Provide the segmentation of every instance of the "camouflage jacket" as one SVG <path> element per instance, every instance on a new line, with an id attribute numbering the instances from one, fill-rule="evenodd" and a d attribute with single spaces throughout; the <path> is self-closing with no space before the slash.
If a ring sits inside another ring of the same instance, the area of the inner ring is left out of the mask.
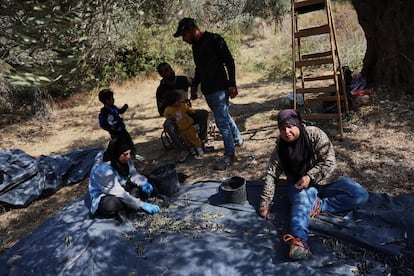
<path id="1" fill-rule="evenodd" d="M 326 185 L 335 181 L 341 174 L 337 168 L 335 154 L 333 146 L 325 132 L 318 128 L 311 126 L 307 126 L 305 129 L 309 137 L 312 150 L 312 157 L 310 163 L 310 168 L 306 173 L 311 179 L 311 185 Z M 271 155 L 268 166 L 265 179 L 265 184 L 262 191 L 260 207 L 271 207 L 276 188 L 277 183 L 284 170 L 283 163 L 282 165 L 278 154 L 280 137 L 276 141 L 276 145 Z"/>

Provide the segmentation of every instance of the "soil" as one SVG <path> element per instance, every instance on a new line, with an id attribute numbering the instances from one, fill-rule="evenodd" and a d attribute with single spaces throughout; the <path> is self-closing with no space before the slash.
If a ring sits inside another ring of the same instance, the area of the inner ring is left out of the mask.
<path id="1" fill-rule="evenodd" d="M 412 119 L 414 112 L 414 96 L 390 89 L 374 89 L 369 102 L 345 117 L 343 139 L 338 134 L 338 128 L 335 122 L 320 121 L 310 122 L 324 129 L 331 138 L 336 150 L 338 164 L 346 174 L 361 184 L 370 191 L 395 195 L 414 192 L 414 124 Z M 199 181 L 214 180 L 223 180 L 233 176 L 240 176 L 250 180 L 262 179 L 278 132 L 276 125 L 276 116 L 281 109 L 292 107 L 285 98 L 292 88 L 291 80 L 277 79 L 270 80 L 257 73 L 237 72 L 239 95 L 231 101 L 231 112 L 241 131 L 245 142 L 236 152 L 237 159 L 233 166 L 224 171 L 214 171 L 212 166 L 223 153 L 223 145 L 217 129 L 210 133 L 209 143 L 216 150 L 199 158 L 192 157 L 184 163 L 177 165 L 177 171 L 189 175 L 184 184 L 190 185 Z M 53 116 L 46 121 L 37 118 L 5 126 L 0 130 L 1 150 L 16 148 L 34 156 L 42 155 L 63 154 L 80 148 L 97 147 L 106 147 L 110 136 L 98 126 L 97 115 L 101 106 L 97 98 L 97 90 L 85 95 L 77 95 L 56 104 Z M 155 90 L 159 82 L 158 76 L 141 79 L 135 79 L 119 85 L 110 86 L 115 92 L 116 105 L 122 106 L 126 102 L 130 107 L 123 116 L 128 129 L 140 153 L 147 159 L 137 165 L 142 174 L 148 174 L 155 168 L 161 165 L 175 162 L 176 154 L 174 150 L 165 150 L 161 142 L 161 136 L 163 119 L 158 115 L 155 100 Z M 25 208 L 10 208 L 2 206 L 0 210 L 0 254 L 28 235 L 48 218 L 56 213 L 64 206 L 85 195 L 87 189 L 88 179 L 79 183 L 62 188 L 54 194 L 36 201 Z M 194 107 L 208 109 L 205 101 L 202 97 L 192 102 Z M 213 126 L 213 116 L 209 114 Z"/>

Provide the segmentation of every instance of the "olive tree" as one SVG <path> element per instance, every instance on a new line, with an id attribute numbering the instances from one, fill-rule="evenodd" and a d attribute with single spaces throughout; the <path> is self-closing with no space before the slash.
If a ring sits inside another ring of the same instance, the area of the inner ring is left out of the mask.
<path id="1" fill-rule="evenodd" d="M 414 53 L 414 20 L 412 20 L 412 15 L 414 11 L 414 1 L 410 0 L 402 0 L 398 1 L 390 0 L 375 1 L 363 0 L 351 0 L 358 15 L 358 19 L 361 26 L 365 33 L 367 44 L 367 48 L 364 59 L 362 72 L 370 83 L 376 85 L 384 85 L 404 89 L 409 93 L 414 93 Z"/>

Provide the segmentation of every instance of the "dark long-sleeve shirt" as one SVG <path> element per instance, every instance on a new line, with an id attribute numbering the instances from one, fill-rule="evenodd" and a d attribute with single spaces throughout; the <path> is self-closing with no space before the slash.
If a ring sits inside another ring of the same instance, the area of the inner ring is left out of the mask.
<path id="1" fill-rule="evenodd" d="M 170 86 L 163 80 L 160 81 L 160 84 L 157 89 L 156 94 L 157 108 L 160 115 L 161 116 L 163 116 L 165 108 L 166 108 L 166 98 L 168 94 L 173 92 L 175 91 L 179 91 L 188 92 L 188 89 L 191 84 L 191 79 L 190 79 L 185 76 L 176 76 L 176 78 L 173 86 Z"/>
<path id="2" fill-rule="evenodd" d="M 118 108 L 117 106 L 113 105 L 111 106 L 102 108 L 98 117 L 99 119 L 99 123 L 101 127 L 102 128 L 107 131 L 112 135 L 124 131 L 125 129 L 126 128 L 122 118 L 121 119 L 120 114 L 122 114 L 126 111 L 127 107 L 123 106 L 122 108 Z"/>
<path id="3" fill-rule="evenodd" d="M 221 90 L 227 90 L 228 87 L 232 86 L 236 86 L 235 75 L 235 64 L 232 56 L 224 39 L 220 35 L 208 32 L 204 32 L 200 40 L 196 43 L 192 45 L 193 55 L 194 61 L 196 66 L 194 79 L 193 82 L 193 86 L 197 86 L 201 81 L 201 89 L 203 94 L 209 94 Z"/>

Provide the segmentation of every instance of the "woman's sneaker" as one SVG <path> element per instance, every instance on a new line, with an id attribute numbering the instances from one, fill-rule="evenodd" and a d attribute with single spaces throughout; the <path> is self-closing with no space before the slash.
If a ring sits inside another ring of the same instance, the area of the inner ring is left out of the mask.
<path id="1" fill-rule="evenodd" d="M 121 223 L 126 223 L 128 220 L 127 215 L 125 209 L 123 209 L 119 210 L 116 214 L 116 219 Z"/>
<path id="2" fill-rule="evenodd" d="M 295 237 L 290 234 L 287 234 L 283 236 L 283 241 L 286 242 L 290 242 L 290 244 L 289 257 L 294 260 L 305 260 L 309 258 L 312 254 L 306 241 L 304 241 L 299 238 Z"/>

